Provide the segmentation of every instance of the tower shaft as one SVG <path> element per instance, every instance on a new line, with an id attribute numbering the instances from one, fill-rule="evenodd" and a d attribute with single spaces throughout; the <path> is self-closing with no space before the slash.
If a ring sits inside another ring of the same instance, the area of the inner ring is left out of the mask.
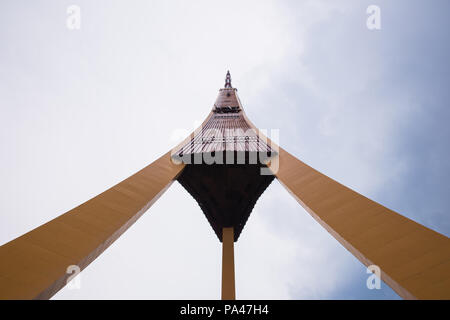
<path id="1" fill-rule="evenodd" d="M 235 278 L 234 255 L 234 227 L 229 227 L 227 228 L 223 228 L 222 241 L 222 300 L 235 300 Z"/>

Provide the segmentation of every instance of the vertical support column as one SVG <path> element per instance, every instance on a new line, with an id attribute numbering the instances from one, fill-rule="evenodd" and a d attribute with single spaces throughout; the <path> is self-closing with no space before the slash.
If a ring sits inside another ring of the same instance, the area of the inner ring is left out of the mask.
<path id="1" fill-rule="evenodd" d="M 229 228 L 223 228 L 222 233 L 222 243 L 223 247 L 222 254 L 222 300 L 235 300 L 235 281 L 234 258 L 234 231 L 233 226 Z"/>

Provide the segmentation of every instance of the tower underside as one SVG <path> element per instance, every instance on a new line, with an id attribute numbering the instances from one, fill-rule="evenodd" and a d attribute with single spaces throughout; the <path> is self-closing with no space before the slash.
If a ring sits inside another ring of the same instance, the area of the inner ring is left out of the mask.
<path id="1" fill-rule="evenodd" d="M 260 170 L 263 165 L 253 164 L 212 164 L 214 165 L 202 164 L 199 165 L 191 164 L 185 167 L 177 180 L 192 196 L 198 203 L 210 224 L 220 241 L 222 241 L 222 232 L 223 228 L 234 227 L 234 240 L 236 242 L 255 204 L 258 199 L 275 177 L 272 175 L 261 175 Z"/>

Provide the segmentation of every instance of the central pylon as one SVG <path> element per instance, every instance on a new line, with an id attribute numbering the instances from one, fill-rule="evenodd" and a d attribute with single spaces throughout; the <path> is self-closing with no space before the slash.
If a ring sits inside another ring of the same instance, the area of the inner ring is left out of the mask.
<path id="1" fill-rule="evenodd" d="M 225 86 L 220 91 L 211 113 L 199 130 L 195 131 L 191 138 L 184 141 L 179 147 L 175 148 L 172 157 L 176 163 L 185 163 L 185 167 L 177 179 L 180 183 L 193 197 L 198 203 L 218 238 L 223 243 L 222 276 L 222 299 L 235 299 L 234 252 L 234 241 L 237 241 L 252 210 L 257 200 L 274 179 L 273 174 L 262 174 L 262 169 L 267 168 L 267 164 L 277 153 L 250 125 L 246 120 L 236 89 L 232 87 L 230 71 L 226 76 Z"/>
<path id="2" fill-rule="evenodd" d="M 223 243 L 222 252 L 222 294 L 221 296 L 223 300 L 234 300 L 236 295 L 235 284 L 235 277 L 234 254 L 234 230 L 232 226 L 228 228 L 223 228 L 222 237 L 222 245 Z"/>
<path id="3" fill-rule="evenodd" d="M 381 278 L 402 297 L 408 299 L 450 299 L 450 239 L 411 220 L 367 198 L 335 181 L 307 165 L 277 145 L 258 130 L 246 116 L 237 94 L 237 90 L 231 86 L 231 74 L 227 72 L 224 88 L 220 89 L 218 97 L 210 113 L 202 125 L 175 148 L 135 174 L 90 200 L 49 222 L 0 247 L 0 299 L 48 299 L 65 285 L 70 275 L 67 271 L 69 267 L 75 265 L 83 270 L 136 221 L 165 191 L 176 179 L 189 192 L 199 205 L 222 245 L 222 299 L 236 299 L 234 253 L 234 243 L 239 237 L 257 200 L 275 177 L 289 192 L 329 233 L 366 266 L 376 265 L 381 271 Z"/>

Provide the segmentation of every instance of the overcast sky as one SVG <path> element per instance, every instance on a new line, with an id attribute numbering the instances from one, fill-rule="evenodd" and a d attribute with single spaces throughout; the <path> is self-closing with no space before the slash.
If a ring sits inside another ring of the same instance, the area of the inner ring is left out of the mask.
<path id="1" fill-rule="evenodd" d="M 375 0 L 331 1 L 230 1 L 49 1 L 2 0 L 0 8 L 0 245 L 7 242 L 88 200 L 149 164 L 171 148 L 207 116 L 229 69 L 246 113 L 256 126 L 266 129 L 280 129 L 280 144 L 297 157 L 325 174 L 374 200 L 447 236 L 450 232 L 448 210 L 450 206 L 449 121 L 449 1 Z M 196 201 L 175 181 L 172 186 L 149 211 L 81 274 L 81 289 L 62 289 L 54 299 L 164 298 L 169 299 L 220 299 L 221 265 L 221 246 Z M 324 230 L 275 180 L 259 200 L 236 246 L 237 299 L 399 299 L 397 295 L 383 283 L 380 291 L 366 289 L 366 268 Z M 368 30 L 366 8 L 373 4 L 381 8 L 381 30 Z M 81 10 L 81 30 L 71 30 L 66 27 L 68 5 L 78 5 Z"/>

